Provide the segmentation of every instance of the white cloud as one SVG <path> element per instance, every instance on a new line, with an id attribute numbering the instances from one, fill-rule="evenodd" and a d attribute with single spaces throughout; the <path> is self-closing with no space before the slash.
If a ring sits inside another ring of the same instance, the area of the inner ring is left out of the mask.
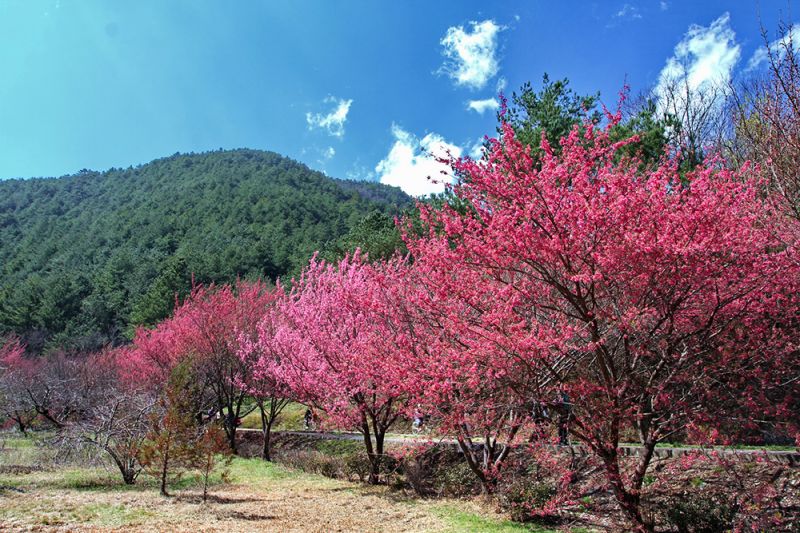
<path id="1" fill-rule="evenodd" d="M 472 110 L 482 115 L 483 114 L 488 111 L 494 111 L 500 108 L 500 102 L 494 98 L 487 98 L 485 99 L 469 100 L 466 105 L 467 109 Z M 507 85 L 507 79 L 501 76 L 497 81 L 495 91 L 498 94 L 503 92 Z"/>
<path id="2" fill-rule="evenodd" d="M 446 58 L 445 64 L 439 70 L 450 76 L 458 86 L 464 86 L 474 89 L 481 89 L 497 74 L 499 67 L 497 56 L 498 41 L 497 35 L 505 28 L 497 24 L 492 20 L 485 20 L 481 22 L 471 21 L 471 32 L 462 26 L 450 27 L 440 42 L 444 49 L 443 53 Z"/>
<path id="3" fill-rule="evenodd" d="M 507 86 L 507 81 L 505 77 L 500 77 L 497 82 L 496 87 L 496 92 L 499 93 L 503 91 Z"/>
<path id="4" fill-rule="evenodd" d="M 450 169 L 448 165 L 437 160 L 437 158 L 460 157 L 462 152 L 460 147 L 448 142 L 438 134 L 430 133 L 420 140 L 394 123 L 392 129 L 394 142 L 387 156 L 376 165 L 375 171 L 381 183 L 399 187 L 408 194 L 414 196 L 423 196 L 444 191 L 444 182 L 452 182 L 452 177 L 449 173 Z"/>
<path id="5" fill-rule="evenodd" d="M 477 100 L 470 100 L 467 104 L 467 108 L 476 112 L 480 114 L 483 114 L 488 111 L 493 111 L 499 108 L 499 103 L 496 99 L 492 98 Z"/>
<path id="6" fill-rule="evenodd" d="M 786 53 L 787 49 L 791 46 L 794 52 L 800 51 L 800 27 L 793 25 L 784 37 L 774 40 L 769 45 L 769 50 L 778 58 L 782 58 Z M 747 70 L 753 70 L 759 67 L 768 61 L 769 55 L 766 46 L 762 45 L 756 51 L 750 59 L 747 66 Z"/>
<path id="7" fill-rule="evenodd" d="M 620 10 L 616 13 L 615 18 L 626 19 L 641 19 L 642 17 L 637 7 L 631 5 L 626 3 Z"/>
<path id="8" fill-rule="evenodd" d="M 329 160 L 334 157 L 336 152 L 334 148 L 330 146 L 323 151 L 322 157 L 326 160 Z"/>
<path id="9" fill-rule="evenodd" d="M 715 89 L 730 82 L 732 72 L 740 56 L 740 47 L 736 42 L 735 33 L 730 26 L 729 13 L 725 13 L 707 27 L 691 25 L 681 41 L 676 45 L 673 56 L 669 58 L 660 73 L 654 94 L 661 103 L 675 96 L 671 90 L 677 87 L 684 92 L 688 89 L 691 94 L 712 95 Z"/>
<path id="10" fill-rule="evenodd" d="M 344 127 L 346 122 L 350 107 L 353 101 L 352 99 L 340 99 L 328 96 L 323 102 L 334 105 L 333 109 L 327 114 L 319 113 L 306 113 L 306 120 L 310 130 L 318 128 L 327 130 L 330 135 L 341 138 L 344 134 Z"/>
<path id="11" fill-rule="evenodd" d="M 473 144 L 469 151 L 469 155 L 472 159 L 477 160 L 482 158 L 486 150 L 484 145 L 485 141 L 485 138 L 481 137 Z"/>
<path id="12" fill-rule="evenodd" d="M 666 11 L 669 7 L 668 1 L 662 0 L 660 2 L 660 7 L 661 11 Z"/>

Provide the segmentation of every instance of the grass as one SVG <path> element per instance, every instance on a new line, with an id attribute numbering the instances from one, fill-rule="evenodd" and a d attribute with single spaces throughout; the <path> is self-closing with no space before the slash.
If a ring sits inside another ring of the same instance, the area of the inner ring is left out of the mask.
<path id="1" fill-rule="evenodd" d="M 0 531 L 64 528 L 202 531 L 211 530 L 339 531 L 530 532 L 544 533 L 549 530 L 513 523 L 473 502 L 456 500 L 425 500 L 413 498 L 384 487 L 372 487 L 305 473 L 255 459 L 235 458 L 230 466 L 229 483 L 224 483 L 218 473 L 213 477 L 209 502 L 202 503 L 199 475 L 187 475 L 172 487 L 170 498 L 159 497 L 156 480 L 142 475 L 135 486 L 124 485 L 115 469 L 51 463 L 43 468 L 34 468 L 41 458 L 48 458 L 52 452 L 34 439 L 0 436 L 2 464 L 32 467 L 25 469 L 0 469 Z M 345 453 L 360 443 L 345 441 L 323 443 L 326 453 Z"/>
<path id="2" fill-rule="evenodd" d="M 345 455 L 359 452 L 365 449 L 362 441 L 346 440 L 326 440 L 320 439 L 312 444 L 314 449 L 326 455 Z"/>
<path id="3" fill-rule="evenodd" d="M 443 504 L 435 510 L 436 514 L 447 522 L 450 528 L 448 531 L 456 532 L 477 531 L 485 533 L 554 533 L 555 530 L 540 527 L 534 524 L 526 524 L 516 523 L 509 520 L 493 517 L 489 517 L 474 513 L 452 505 Z"/>
<path id="4" fill-rule="evenodd" d="M 302 404 L 292 402 L 287 405 L 278 417 L 273 427 L 273 431 L 298 431 L 304 429 L 304 417 L 307 407 Z M 258 409 L 257 408 L 242 419 L 242 427 L 250 429 L 261 429 L 261 421 Z"/>
<path id="5" fill-rule="evenodd" d="M 33 467 L 38 468 L 52 462 L 55 456 L 54 451 L 44 445 L 46 439 L 52 436 L 50 433 L 43 433 L 32 436 L 25 437 L 14 434 L 0 434 L 0 471 L 5 467 Z"/>

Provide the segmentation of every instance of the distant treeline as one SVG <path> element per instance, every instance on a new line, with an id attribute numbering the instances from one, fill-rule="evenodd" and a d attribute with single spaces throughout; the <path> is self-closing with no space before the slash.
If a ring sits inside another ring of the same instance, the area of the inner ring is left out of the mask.
<path id="1" fill-rule="evenodd" d="M 340 248 L 348 247 L 349 235 L 392 227 L 392 218 L 414 204 L 401 190 L 376 183 L 335 180 L 276 153 L 253 150 L 234 150 L 169 156 L 138 167 L 97 172 L 85 170 L 74 175 L 57 178 L 0 181 L 0 334 L 15 333 L 28 343 L 29 351 L 63 348 L 78 350 L 95 349 L 107 343 L 120 344 L 130 337 L 133 326 L 154 324 L 172 312 L 176 296 L 183 297 L 194 284 L 230 282 L 238 278 L 260 278 L 271 280 L 297 272 L 317 249 L 335 256 Z"/>

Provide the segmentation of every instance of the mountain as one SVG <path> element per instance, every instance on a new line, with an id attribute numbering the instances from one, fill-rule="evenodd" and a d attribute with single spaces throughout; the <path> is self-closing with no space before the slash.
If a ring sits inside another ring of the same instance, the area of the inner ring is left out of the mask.
<path id="1" fill-rule="evenodd" d="M 33 351 L 57 347 L 88 349 L 125 340 L 133 325 L 154 323 L 172 311 L 176 295 L 184 295 L 193 283 L 228 282 L 240 277 L 273 279 L 298 272 L 313 252 L 340 240 L 368 217 L 387 220 L 413 204 L 410 198 L 398 189 L 375 183 L 336 180 L 276 153 L 252 150 L 232 150 L 193 154 L 178 154 L 133 168 L 97 172 L 85 170 L 66 177 L 0 181 L 0 335 L 12 332 L 22 336 Z"/>

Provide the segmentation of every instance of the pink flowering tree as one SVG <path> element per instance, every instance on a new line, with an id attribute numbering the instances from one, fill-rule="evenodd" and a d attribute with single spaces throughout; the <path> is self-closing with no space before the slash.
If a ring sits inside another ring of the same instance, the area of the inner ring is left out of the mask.
<path id="1" fill-rule="evenodd" d="M 272 335 L 284 357 L 284 375 L 296 398 L 325 412 L 334 425 L 358 430 L 362 435 L 371 467 L 370 482 L 378 483 L 386 433 L 406 408 L 406 395 L 402 386 L 405 380 L 399 358 L 405 353 L 399 348 L 396 334 L 387 326 L 382 299 L 384 284 L 403 282 L 404 267 L 400 260 L 369 265 L 358 253 L 333 265 L 314 258 L 294 285 L 287 299 L 280 305 L 281 325 Z M 268 338 L 263 342 L 273 342 Z"/>
<path id="2" fill-rule="evenodd" d="M 451 163 L 460 180 L 451 190 L 461 206 L 421 207 L 422 223 L 430 230 L 420 238 L 409 232 L 405 239 L 417 267 L 424 270 L 430 283 L 475 312 L 468 319 L 439 319 L 440 335 L 451 338 L 453 357 L 476 359 L 480 351 L 471 340 L 462 344 L 465 355 L 458 355 L 460 339 L 480 335 L 486 354 L 484 364 L 469 366 L 479 384 L 487 373 L 518 408 L 530 401 L 567 421 L 568 433 L 588 447 L 600 460 L 616 499 L 637 530 L 650 529 L 640 511 L 640 493 L 656 444 L 688 432 L 713 434 L 714 430 L 753 424 L 769 408 L 764 404 L 795 405 L 799 384 L 786 377 L 797 364 L 798 282 L 796 231 L 776 212 L 773 200 L 746 168 L 732 172 L 714 160 L 683 177 L 668 159 L 653 171 L 644 171 L 636 160 L 620 156 L 619 149 L 630 141 L 611 143 L 606 129 L 587 124 L 562 140 L 562 153 L 556 156 L 544 139 L 540 168 L 506 123 L 499 139 L 490 141 L 487 156 L 479 162 L 464 158 Z M 634 431 L 643 447 L 634 470 L 623 469 L 618 446 L 628 431 Z M 474 403 L 485 402 L 486 392 L 476 387 Z M 459 402 L 470 402 L 471 389 L 463 387 Z M 611 126 L 620 118 L 609 116 Z"/>
<path id="3" fill-rule="evenodd" d="M 282 350 L 283 346 L 276 341 L 276 333 L 283 324 L 280 306 L 281 300 L 287 297 L 282 287 L 278 286 L 270 293 L 271 299 L 256 327 L 240 332 L 239 346 L 237 355 L 248 370 L 240 375 L 241 386 L 255 401 L 259 411 L 261 421 L 263 442 L 262 451 L 262 459 L 271 461 L 271 433 L 273 425 L 283 410 L 292 400 L 292 392 L 284 376 L 284 362 L 288 356 Z"/>

